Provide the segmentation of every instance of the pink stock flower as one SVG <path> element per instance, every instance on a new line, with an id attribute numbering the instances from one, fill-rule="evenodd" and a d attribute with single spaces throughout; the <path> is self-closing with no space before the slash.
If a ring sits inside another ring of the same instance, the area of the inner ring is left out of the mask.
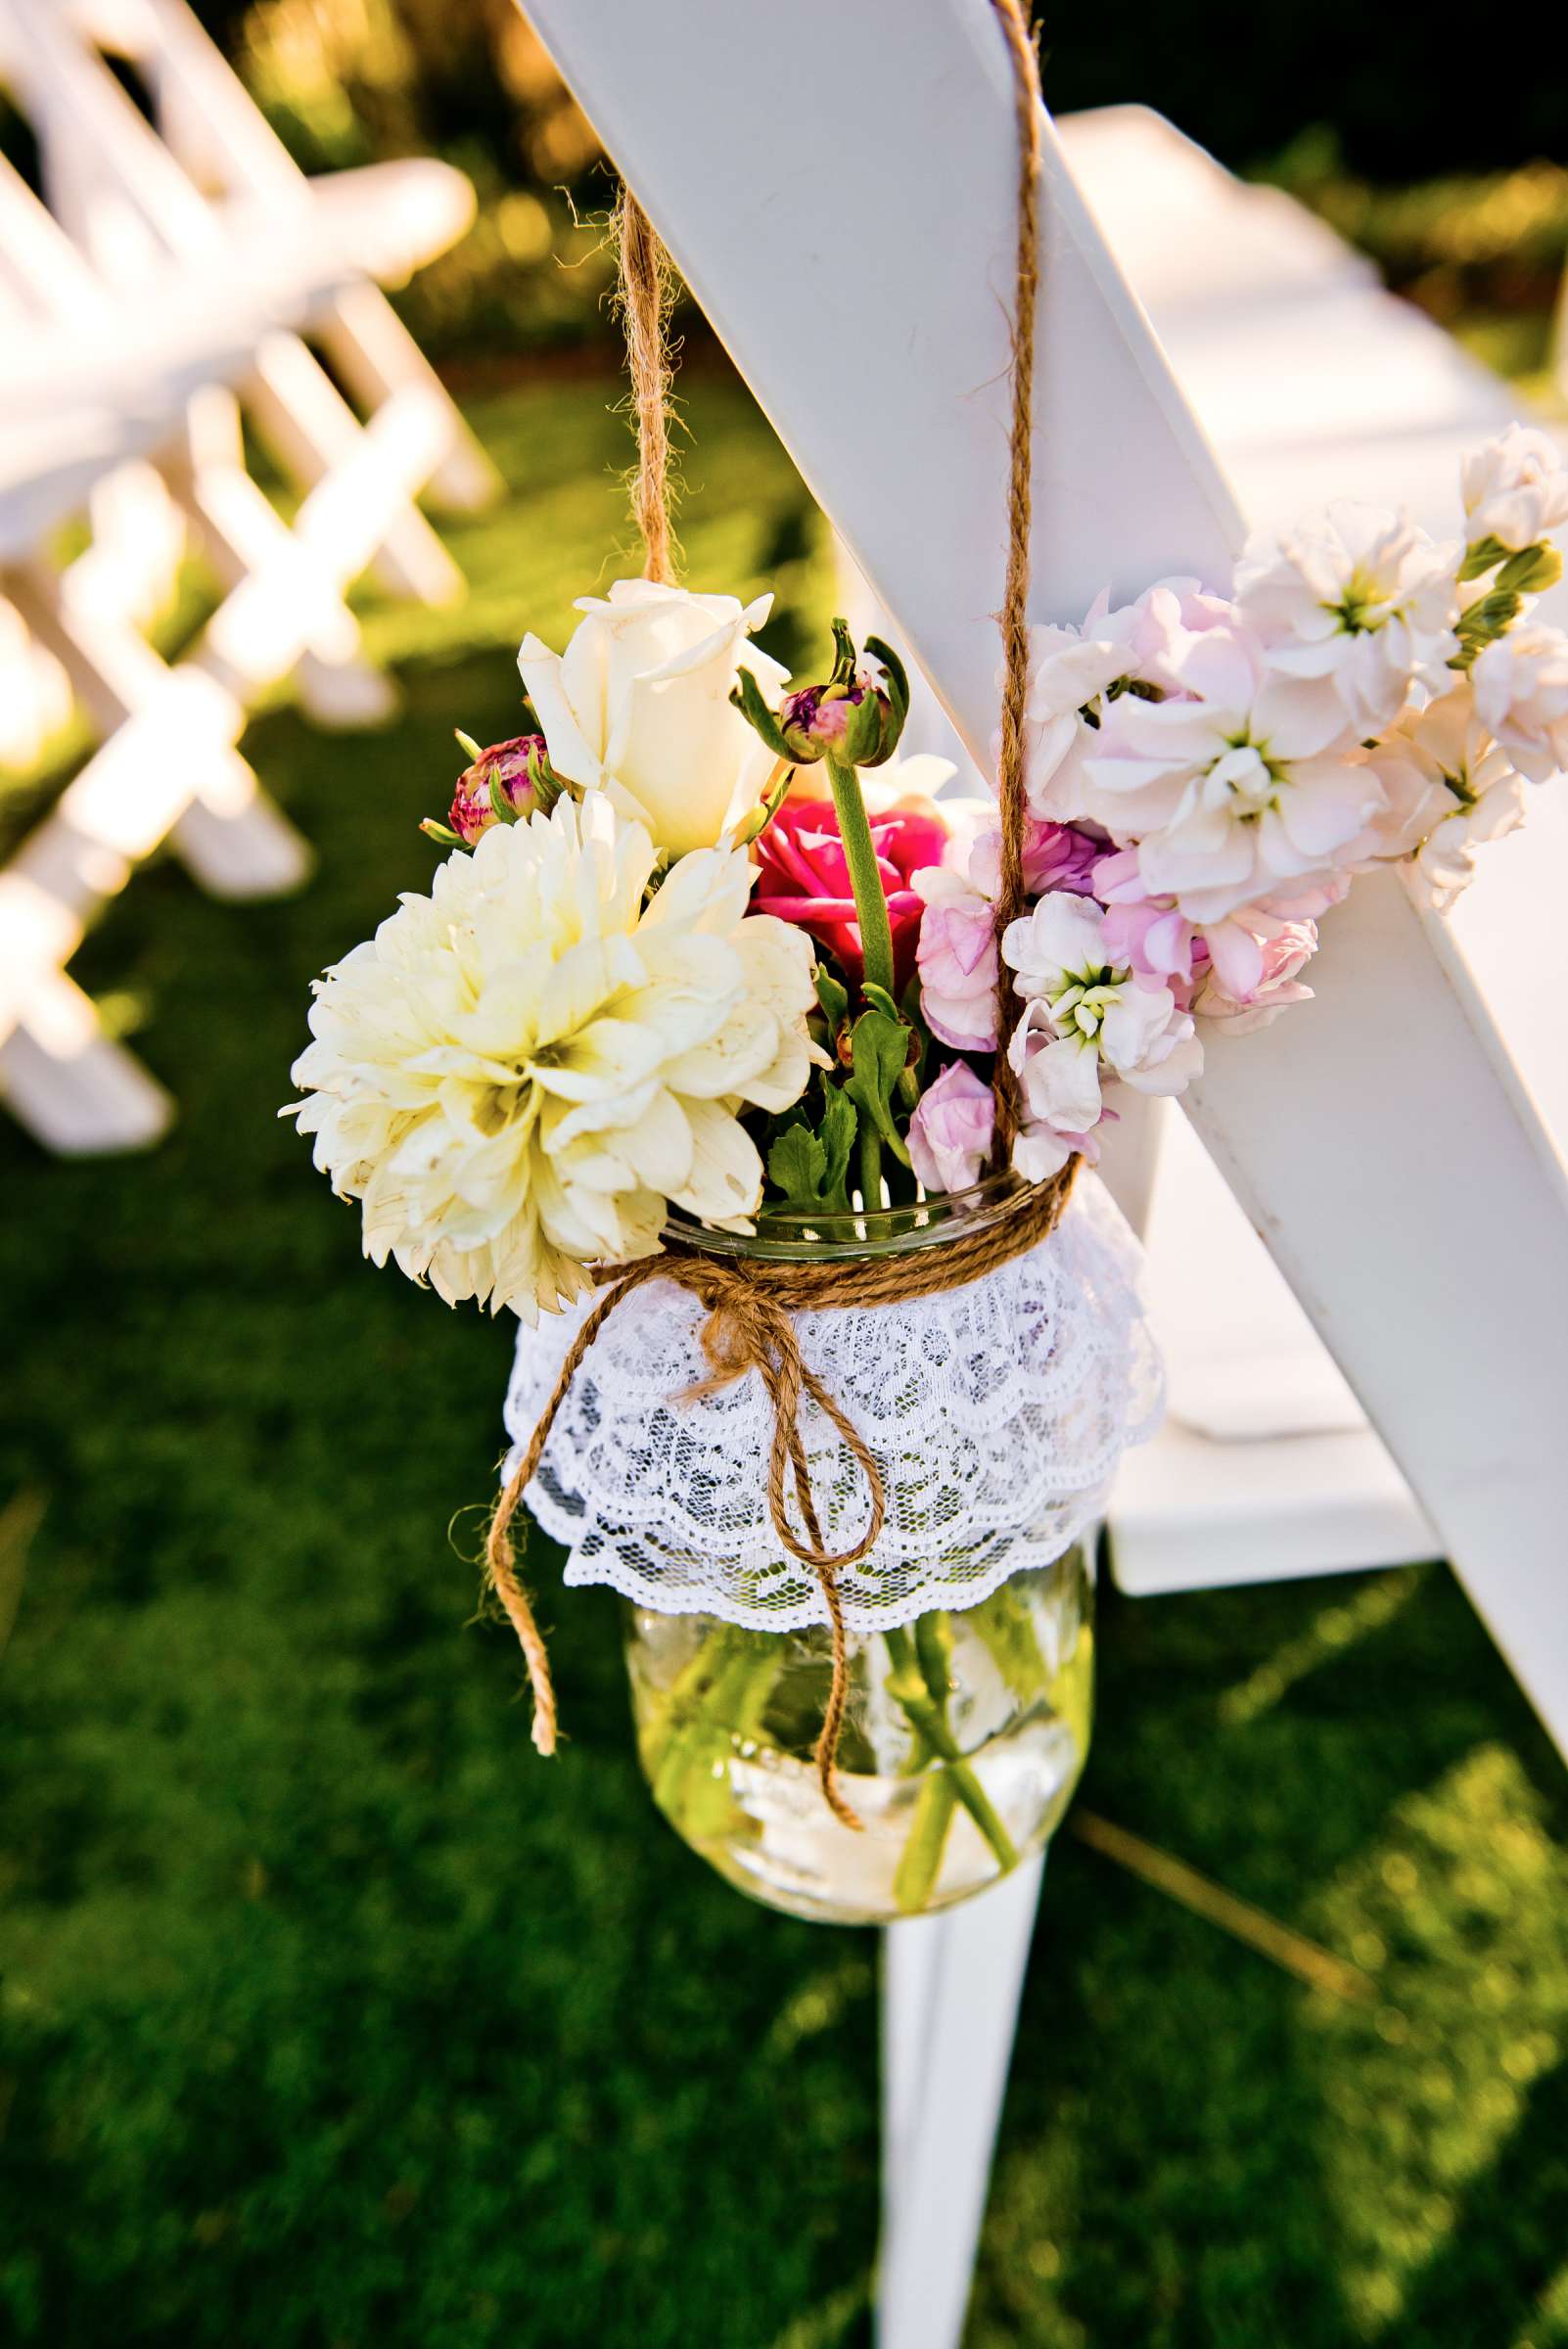
<path id="1" fill-rule="evenodd" d="M 997 963 L 993 902 L 960 875 L 943 867 L 918 872 L 914 885 L 924 903 L 916 955 L 923 1016 L 934 1035 L 959 1050 L 990 1050 L 995 1046 Z"/>
<path id="2" fill-rule="evenodd" d="M 996 1043 L 994 899 L 999 888 L 999 832 L 992 829 L 977 836 L 969 853 L 967 879 L 946 869 L 916 874 L 913 885 L 926 903 L 917 955 L 924 1017 L 935 1035 L 957 1049 L 992 1050 Z M 1031 817 L 1024 852 L 1024 880 L 1032 898 L 1061 892 L 1086 897 L 1093 893 L 1095 864 L 1106 854 L 1104 842 L 1074 828 Z"/>
<path id="3" fill-rule="evenodd" d="M 1043 624 L 1032 628 L 1029 696 L 1026 708 L 1027 786 L 1032 804 L 1039 813 L 1070 821 L 1085 812 L 1087 782 L 1083 760 L 1095 744 L 1095 728 L 1108 705 L 1130 689 L 1159 698 L 1180 690 L 1175 668 L 1189 640 L 1232 617 L 1232 607 L 1222 598 L 1207 593 L 1193 577 L 1173 577 L 1158 582 L 1130 604 L 1112 609 L 1108 589 L 1097 596 L 1081 628 Z"/>
<path id="4" fill-rule="evenodd" d="M 1141 875 L 1136 850 L 1125 850 L 1101 857 L 1095 868 L 1093 893 L 1106 909 L 1103 937 L 1114 961 L 1127 965 L 1138 981 L 1168 986 L 1183 1008 L 1190 1002 L 1195 951 L 1201 952 L 1197 928 L 1178 911 L 1174 898 L 1151 895 Z"/>
<path id="5" fill-rule="evenodd" d="M 1209 956 L 1208 973 L 1192 1006 L 1197 1016 L 1239 1036 L 1267 1027 L 1286 1005 L 1311 998 L 1313 990 L 1299 982 L 1298 974 L 1317 949 L 1317 932 L 1314 921 L 1289 918 L 1256 906 L 1206 934 Z"/>
<path id="6" fill-rule="evenodd" d="M 834 956 L 847 977 L 856 983 L 862 976 L 862 948 L 850 872 L 842 843 L 838 815 L 830 799 L 790 796 L 756 842 L 760 875 L 752 910 L 771 915 L 804 929 Z M 880 805 L 869 787 L 862 785 L 892 930 L 898 990 L 900 993 L 912 973 L 923 903 L 911 884 L 911 875 L 940 861 L 949 833 L 935 804 L 917 795 Z"/>
<path id="7" fill-rule="evenodd" d="M 1095 862 L 1106 853 L 1106 841 L 1085 831 L 1033 815 L 1027 821 L 1023 859 L 1025 883 L 1032 897 L 1062 889 L 1080 895 L 1093 895 Z M 975 839 L 968 865 L 970 880 L 989 897 L 994 898 L 999 888 L 1000 832 L 992 828 Z"/>
<path id="8" fill-rule="evenodd" d="M 1103 936 L 1115 959 L 1127 961 L 1139 984 L 1169 988 L 1179 1005 L 1237 1034 L 1268 1025 L 1288 1003 L 1310 998 L 1312 990 L 1297 983 L 1297 975 L 1317 948 L 1316 916 L 1347 895 L 1350 876 L 1341 874 L 1277 894 L 1220 922 L 1194 926 L 1180 914 L 1173 898 L 1148 895 L 1134 850 L 1104 857 L 1096 868 L 1095 893 L 1107 907 Z"/>
<path id="9" fill-rule="evenodd" d="M 956 1061 L 947 1066 L 921 1096 L 906 1133 L 911 1169 L 927 1191 L 948 1192 L 965 1189 L 978 1180 L 991 1152 L 993 1121 L 993 1100 L 991 1089 L 966 1062 Z"/>

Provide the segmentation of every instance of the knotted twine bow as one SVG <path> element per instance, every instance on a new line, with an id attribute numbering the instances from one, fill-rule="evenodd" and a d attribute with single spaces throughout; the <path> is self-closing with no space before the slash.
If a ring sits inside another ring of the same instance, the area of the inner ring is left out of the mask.
<path id="1" fill-rule="evenodd" d="M 883 1530 L 888 1500 L 878 1463 L 850 1418 L 803 1358 L 794 1314 L 908 1301 L 961 1287 L 1038 1246 L 1060 1221 L 1080 1162 L 1075 1157 L 1059 1174 L 1026 1194 L 993 1224 L 908 1256 L 813 1265 L 723 1258 L 668 1236 L 661 1254 L 604 1271 L 604 1284 L 570 1348 L 531 1438 L 500 1495 L 485 1540 L 486 1575 L 523 1647 L 534 1700 L 533 1742 L 542 1755 L 556 1749 L 557 1711 L 547 1652 L 517 1571 L 510 1527 L 573 1382 L 604 1322 L 627 1295 L 654 1278 L 673 1282 L 708 1308 L 700 1337 L 711 1374 L 676 1400 L 697 1400 L 756 1369 L 774 1410 L 766 1488 L 770 1519 L 780 1543 L 818 1577 L 833 1635 L 832 1681 L 815 1757 L 823 1796 L 843 1824 L 862 1825 L 837 1787 L 836 1759 L 849 1693 L 848 1644 L 837 1577 L 869 1554 Z M 1000 622 L 1004 661 L 998 790 L 1001 840 L 995 940 L 1026 910 L 1024 720 L 1027 688 L 1035 321 L 1038 287 L 1039 81 L 1033 34 L 1021 0 L 992 0 L 1006 36 L 1015 84 L 1019 148 L 1006 581 Z M 631 502 L 645 548 L 644 577 L 671 581 L 668 430 L 669 364 L 664 331 L 669 290 L 658 236 L 628 188 L 618 206 L 621 309 L 624 324 L 638 448 Z M 870 1505 L 862 1535 L 841 1553 L 825 1549 L 799 1421 L 807 1399 L 824 1412 L 864 1476 Z M 993 1164 L 1006 1166 L 1019 1126 L 1019 1082 L 1004 1049 L 995 1053 Z M 1005 1034 L 1007 977 L 997 951 L 997 1036 Z M 791 1483 L 805 1537 L 791 1523 L 787 1499 Z"/>

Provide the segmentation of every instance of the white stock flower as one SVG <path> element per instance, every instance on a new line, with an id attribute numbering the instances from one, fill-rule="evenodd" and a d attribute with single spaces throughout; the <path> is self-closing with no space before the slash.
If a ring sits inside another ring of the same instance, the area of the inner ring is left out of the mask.
<path id="1" fill-rule="evenodd" d="M 1520 551 L 1542 541 L 1552 530 L 1568 521 L 1568 472 L 1555 445 L 1545 433 L 1515 423 L 1503 434 L 1461 461 L 1461 492 L 1472 544 L 1490 538 L 1508 551 Z"/>
<path id="2" fill-rule="evenodd" d="M 1337 867 L 1381 797 L 1359 749 L 1347 746 L 1343 714 L 1292 679 L 1271 673 L 1258 642 L 1240 625 L 1221 624 L 1188 638 L 1172 669 L 1180 696 L 1153 703 L 1128 694 L 1105 706 L 1096 749 L 1084 759 L 1089 815 L 1120 841 L 1134 841 L 1147 894 L 1173 897 L 1187 920 L 1211 923 L 1307 877 L 1325 874 Z"/>
<path id="3" fill-rule="evenodd" d="M 1539 622 L 1517 623 L 1478 655 L 1471 671 L 1477 714 L 1525 777 L 1545 783 L 1568 768 L 1568 634 Z"/>
<path id="4" fill-rule="evenodd" d="M 813 1053 L 803 1023 L 813 1000 L 813 947 L 803 931 L 746 910 L 754 873 L 743 851 L 697 851 L 675 865 L 645 909 L 643 898 L 657 859 L 648 834 L 599 797 L 490 830 L 437 870 L 430 896 L 405 895 L 397 912 L 317 983 L 309 1044 L 292 1074 L 308 1098 L 292 1109 L 340 1195 L 362 1199 L 365 1253 L 434 1286 L 450 1304 L 469 1296 L 533 1319 L 591 1286 L 585 1266 L 656 1253 L 668 1202 L 715 1224 L 742 1225 L 759 1205 L 763 1169 L 736 1114 L 746 1102 L 776 1113 L 800 1097 Z"/>
<path id="5" fill-rule="evenodd" d="M 1358 862 L 1412 857 L 1408 877 L 1415 897 L 1446 909 L 1473 877 L 1473 849 L 1513 829 L 1523 815 L 1521 778 L 1481 721 L 1470 682 L 1460 678 L 1448 693 L 1422 711 L 1409 713 L 1369 754 L 1368 765 L 1382 787 L 1385 804 L 1372 817 L 1358 847 Z"/>
<path id="6" fill-rule="evenodd" d="M 1458 543 L 1437 544 L 1406 516 L 1384 508 L 1340 502 L 1279 540 L 1253 539 L 1236 571 L 1236 601 L 1244 622 L 1267 648 L 1270 668 L 1335 698 L 1356 737 L 1375 736 L 1399 714 L 1413 681 L 1441 689 L 1445 665 L 1459 646 L 1453 627 L 1458 610 L 1457 571 L 1463 555 Z"/>
<path id="7" fill-rule="evenodd" d="M 1470 682 L 1461 678 L 1449 693 L 1420 712 L 1411 714 L 1372 751 L 1368 761 L 1383 788 L 1387 805 L 1374 816 L 1360 847 L 1365 859 L 1409 858 L 1406 875 L 1414 898 L 1446 911 L 1473 878 L 1475 849 L 1513 830 L 1523 818 L 1523 783 L 1510 759 L 1482 723 Z"/>
<path id="8" fill-rule="evenodd" d="M 1202 1053 L 1190 1015 L 1179 1009 L 1171 989 L 1134 979 L 1128 966 L 1114 963 L 1105 943 L 1103 910 L 1092 901 L 1063 892 L 1040 898 L 1030 914 L 1008 926 L 1001 947 L 1026 1006 L 1009 1047 L 1030 1118 L 1059 1134 L 1078 1135 L 1091 1130 L 1102 1115 L 1102 1074 L 1150 1094 L 1177 1094 L 1202 1067 Z"/>
<path id="9" fill-rule="evenodd" d="M 1138 686 L 1160 692 L 1171 685 L 1173 665 L 1188 637 L 1232 616 L 1229 604 L 1203 591 L 1196 578 L 1173 577 L 1156 583 L 1130 604 L 1111 610 L 1108 590 L 1097 597 L 1081 627 L 1038 624 L 1030 629 L 1031 660 L 1026 716 L 1026 784 L 1037 814 L 1067 823 L 1084 812 L 1083 759 L 1094 747 L 1095 729 L 1081 715 L 1086 709 L 1097 721 L 1105 698 Z"/>
<path id="10" fill-rule="evenodd" d="M 757 804 L 774 764 L 773 756 L 728 698 L 743 666 L 753 672 L 765 700 L 775 705 L 789 672 L 747 639 L 765 620 L 773 599 L 767 594 L 743 607 L 734 596 L 698 593 L 647 580 L 620 580 L 605 599 L 585 596 L 574 607 L 584 615 L 563 655 L 557 655 L 530 633 L 523 642 L 518 665 L 557 773 L 582 788 L 608 788 L 623 809 L 646 823 L 658 847 L 677 855 L 715 844 L 729 825 Z"/>

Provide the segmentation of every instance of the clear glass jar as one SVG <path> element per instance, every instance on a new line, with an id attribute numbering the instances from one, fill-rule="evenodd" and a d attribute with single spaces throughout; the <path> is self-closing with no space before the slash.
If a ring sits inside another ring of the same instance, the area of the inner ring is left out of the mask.
<path id="1" fill-rule="evenodd" d="M 831 1680 L 832 1636 L 825 1626 L 782 1633 L 746 1629 L 704 1614 L 666 1614 L 625 1602 L 626 1650 L 641 1763 L 658 1807 L 686 1842 L 733 1884 L 767 1905 L 807 1918 L 875 1924 L 942 1909 L 984 1889 L 1042 1846 L 1061 1819 L 1085 1761 L 1091 1725 L 1093 1540 L 1087 1536 L 1049 1566 L 1022 1570 L 975 1606 L 926 1614 L 911 1626 L 850 1635 L 850 1699 L 838 1755 L 841 1791 L 862 1823 L 857 1833 L 834 1816 L 821 1791 L 813 1758 Z M 755 1238 L 680 1231 L 718 1252 L 815 1262 L 929 1246 L 992 1221 L 1018 1193 L 1011 1176 L 967 1193 L 846 1217 L 762 1216 Z"/>

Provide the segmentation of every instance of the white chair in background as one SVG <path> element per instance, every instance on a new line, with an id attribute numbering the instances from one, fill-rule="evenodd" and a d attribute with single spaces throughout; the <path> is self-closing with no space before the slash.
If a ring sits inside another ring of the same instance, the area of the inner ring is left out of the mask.
<path id="1" fill-rule="evenodd" d="M 627 12 L 618 0 L 530 0 L 530 15 L 817 496 L 980 760 L 993 722 L 1007 441 L 1007 320 L 1016 181 L 1012 79 L 989 0 L 798 0 L 791 30 L 803 52 L 834 55 L 805 118 L 756 107 L 767 29 L 717 0 L 687 0 L 677 44 L 658 11 Z M 1190 1099 L 1194 1125 L 1371 1417 L 1545 1719 L 1568 1747 L 1568 1612 L 1560 1605 L 1568 1466 L 1559 1421 L 1568 1380 L 1568 1180 L 1484 978 L 1457 931 L 1415 909 L 1392 872 L 1363 882 L 1337 912 L 1314 1005 L 1259 1038 L 1220 1039 Z M 1106 580 L 1124 594 L 1173 571 L 1223 576 L 1242 536 L 1241 514 L 1048 129 L 1035 467 L 1037 616 L 1077 618 Z M 878 2292 L 882 2349 L 952 2349 L 959 2335 L 1027 1935 L 1028 1878 L 950 1916 L 892 1929 L 888 1973 L 887 2217 Z M 1485 1254 L 1454 1246 L 1454 1205 L 1485 1202 Z M 844 221 L 854 222 L 854 267 L 844 264 Z"/>
<path id="2" fill-rule="evenodd" d="M 479 510 L 500 493 L 500 479 L 384 293 L 455 243 L 473 219 L 473 191 L 459 172 L 428 157 L 307 177 L 296 162 L 184 0 L 66 0 L 83 33 L 108 54 L 131 61 L 147 82 L 161 137 L 197 186 L 241 226 L 254 206 L 271 215 L 309 215 L 333 249 L 360 256 L 360 277 L 334 290 L 312 320 L 312 329 L 353 395 L 371 412 L 397 391 L 415 387 L 441 397 L 448 426 L 449 442 L 427 486 L 431 495 L 452 510 Z M 306 462 L 322 463 L 321 453 L 308 454 L 313 431 L 308 412 L 295 420 Z"/>
<path id="3" fill-rule="evenodd" d="M 390 504 L 404 503 L 439 460 L 447 430 L 438 404 L 422 397 L 387 401 L 286 526 L 245 471 L 239 450 L 204 441 L 209 401 L 221 435 L 233 420 L 227 388 L 246 374 L 260 337 L 303 311 L 326 272 L 319 255 L 304 286 L 286 253 L 270 276 L 233 281 L 222 253 L 148 275 L 116 299 L 11 169 L 0 166 L 0 306 L 10 307 L 14 358 L 0 384 L 0 590 L 65 670 L 106 741 L 0 873 L 0 1083 L 12 1108 L 47 1145 L 65 1151 L 123 1148 L 156 1138 L 171 1112 L 167 1096 L 102 1032 L 91 1006 L 63 973 L 94 910 L 166 835 L 207 888 L 234 898 L 270 894 L 299 882 L 309 862 L 302 843 L 266 800 L 236 747 L 255 697 L 309 658 L 320 675 L 361 668 L 357 628 L 342 597 L 375 553 Z M 169 668 L 127 618 L 56 570 L 47 553 L 57 527 L 87 507 L 93 488 L 131 462 L 152 462 L 204 531 L 233 582 L 192 650 Z"/>
<path id="4" fill-rule="evenodd" d="M 166 275 L 171 262 L 229 287 L 232 299 L 258 318 L 250 364 L 223 393 L 208 392 L 193 447 L 194 496 L 208 548 L 231 577 L 254 560 L 268 529 L 258 500 L 242 485 L 240 408 L 301 489 L 322 485 L 344 467 L 376 510 L 372 568 L 392 591 L 438 604 L 461 596 L 461 575 L 412 498 L 429 485 L 364 461 L 365 428 L 302 337 L 317 334 L 349 378 L 364 386 L 371 424 L 389 418 L 380 445 L 399 443 L 397 417 L 419 416 L 419 438 L 435 443 L 431 469 L 473 501 L 495 483 L 445 391 L 423 360 L 405 364 L 410 345 L 367 272 L 394 280 L 461 232 L 473 210 L 472 191 L 462 175 L 428 158 L 312 183 L 297 171 L 198 28 L 149 3 L 104 11 L 120 47 L 135 41 L 155 87 L 172 91 L 170 120 L 190 127 L 204 99 L 228 100 L 205 133 L 204 161 L 222 149 L 234 116 L 245 150 L 219 196 L 206 194 L 110 73 L 74 0 L 0 0 L 0 70 L 38 140 L 50 206 L 106 284 L 121 292 Z M 101 543 L 90 563 L 96 599 L 143 618 L 168 566 L 145 478 L 97 494 Z M 326 724 L 367 723 L 388 715 L 394 700 L 387 680 L 361 663 L 318 658 L 306 647 L 298 683 L 304 706 Z M 168 64 L 169 30 L 179 56 L 194 47 L 198 73 Z M 382 348 L 387 362 L 378 372 L 364 353 Z"/>

